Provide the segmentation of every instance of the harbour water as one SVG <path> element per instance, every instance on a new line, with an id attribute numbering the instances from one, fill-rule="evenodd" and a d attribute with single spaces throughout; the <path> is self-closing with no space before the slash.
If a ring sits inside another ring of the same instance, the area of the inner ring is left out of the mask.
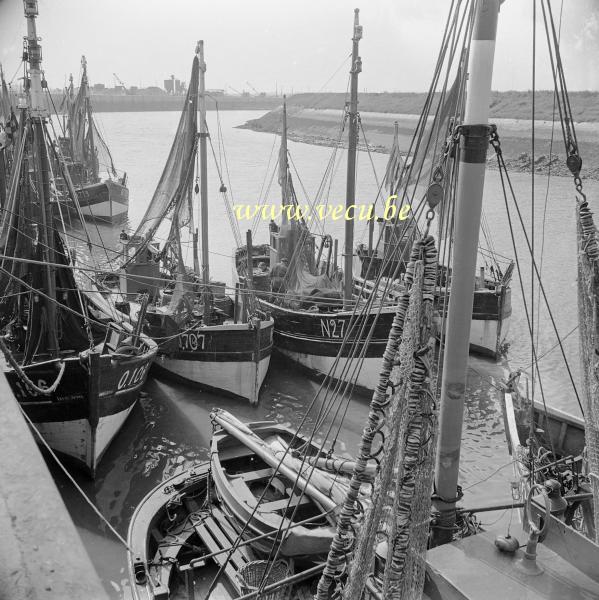
<path id="1" fill-rule="evenodd" d="M 210 410 L 219 405 L 244 420 L 274 419 L 291 426 L 296 424 L 320 385 L 281 359 L 273 358 L 257 408 L 180 384 L 150 378 L 145 388 L 148 397 L 142 398 L 103 459 L 94 482 L 76 474 L 77 482 L 96 506 L 124 538 L 136 503 L 161 480 L 196 461 L 207 459 L 211 431 Z M 509 500 L 511 473 L 498 394 L 495 385 L 507 372 L 508 364 L 473 359 L 469 377 L 460 481 L 466 493 L 464 505 L 477 506 Z M 574 224 L 574 189 L 571 179 L 551 178 L 544 219 L 547 176 L 535 176 L 536 259 L 542 267 L 543 283 L 562 337 L 576 326 L 576 254 Z M 98 115 L 99 124 L 111 148 L 117 166 L 129 174 L 131 227 L 136 225 L 152 195 L 170 147 L 179 116 L 177 112 L 107 113 Z M 229 111 L 220 115 L 224 146 L 218 140 L 217 112 L 207 113 L 215 152 L 223 172 L 231 173 L 227 185 L 237 203 L 275 204 L 280 200 L 276 173 L 269 186 L 278 152 L 278 137 L 234 128 L 248 119 L 260 116 L 253 111 Z M 124 547 L 91 510 L 58 468 L 50 466 L 84 543 L 107 590 L 115 600 L 129 597 Z M 231 283 L 231 254 L 235 243 L 218 190 L 220 185 L 213 165 L 209 163 L 211 276 Z M 289 150 L 300 177 L 295 184 L 302 203 L 304 187 L 312 200 L 333 149 L 290 142 Z M 485 211 L 497 252 L 510 258 L 514 256 L 498 172 L 487 172 Z M 557 348 L 541 359 L 542 382 L 548 403 L 577 414 L 577 405 Z M 510 328 L 509 368 L 527 368 L 531 361 L 528 330 L 516 273 L 512 282 L 513 313 Z M 371 159 L 379 178 L 383 177 L 387 155 L 359 153 L 356 197 L 364 204 L 373 203 L 378 187 L 371 165 Z M 336 451 L 351 453 L 357 444 L 368 408 L 368 397 L 355 394 Z M 526 222 L 530 222 L 532 176 L 515 172 L 511 178 Z M 540 356 L 557 343 L 545 310 L 537 307 L 537 290 L 534 310 L 541 318 L 535 328 Z M 344 153 L 339 150 L 337 175 L 328 195 L 329 203 L 344 203 Z M 563 344 L 577 379 L 578 336 L 574 331 Z M 530 264 L 521 233 L 516 235 L 521 267 L 529 274 Z M 114 250 L 120 229 L 99 228 L 108 247 Z M 343 220 L 324 223 L 326 231 L 341 239 Z M 587 182 L 584 187 L 590 199 L 599 197 L 598 182 Z M 268 221 L 261 221 L 253 239 L 266 241 Z M 357 224 L 356 242 L 365 240 L 365 223 Z M 82 247 L 78 248 L 84 260 L 91 260 Z M 252 222 L 240 222 L 242 234 Z M 541 265 L 542 223 L 545 240 Z M 518 231 L 516 212 L 511 220 Z"/>

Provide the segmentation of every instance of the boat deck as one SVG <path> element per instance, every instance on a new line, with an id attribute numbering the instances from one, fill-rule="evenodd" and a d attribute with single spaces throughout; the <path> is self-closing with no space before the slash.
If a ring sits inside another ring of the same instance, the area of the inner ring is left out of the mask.
<path id="1" fill-rule="evenodd" d="M 427 582 L 425 588 L 426 597 L 432 600 L 503 600 L 507 599 L 530 600 L 564 599 L 573 600 L 587 600 L 599 598 L 599 571 L 597 578 L 593 579 L 575 567 L 542 543 L 537 545 L 537 563 L 544 571 L 538 575 L 529 574 L 520 564 L 523 554 L 523 548 L 514 554 L 502 553 L 493 545 L 497 530 L 465 538 L 458 542 L 434 548 L 427 553 Z M 518 525 L 512 525 L 512 532 L 523 545 L 529 537 Z"/>

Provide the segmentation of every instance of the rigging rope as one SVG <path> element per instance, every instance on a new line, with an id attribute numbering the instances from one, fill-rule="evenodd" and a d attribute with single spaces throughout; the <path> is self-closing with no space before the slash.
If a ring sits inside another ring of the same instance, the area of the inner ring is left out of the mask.
<path id="1" fill-rule="evenodd" d="M 378 385 L 373 395 L 367 424 L 364 430 L 349 490 L 337 523 L 337 532 L 331 547 L 323 575 L 318 585 L 317 600 L 326 600 L 332 585 L 339 580 L 339 572 L 345 571 L 348 554 L 354 544 L 353 522 L 356 515 L 356 507 L 361 486 L 368 481 L 365 476 L 366 466 L 370 460 L 377 459 L 386 444 L 382 428 L 389 427 L 393 433 L 399 430 L 389 420 L 392 415 L 399 416 L 393 409 L 398 407 L 400 400 L 397 393 L 388 398 L 387 393 L 391 380 L 392 371 L 397 364 L 398 354 L 410 303 L 412 292 L 418 289 L 418 283 L 422 283 L 423 298 L 432 303 L 434 286 L 436 281 L 436 260 L 437 256 L 432 236 L 414 242 L 406 278 L 409 288 L 402 293 L 392 325 L 383 359 Z M 373 494 L 373 506 L 370 519 L 362 529 L 361 542 L 354 558 L 350 577 L 353 572 L 354 582 L 345 596 L 347 598 L 359 598 L 364 585 L 358 579 L 362 576 L 354 568 L 354 564 L 363 570 L 369 562 L 368 557 L 373 545 L 381 515 L 382 507 L 379 501 L 381 497 L 386 494 L 393 475 L 393 465 L 389 465 L 386 457 L 395 456 L 387 447 L 381 466 L 381 484 L 382 494 L 377 493 Z M 421 272 L 412 286 L 412 278 L 417 262 Z M 374 450 L 375 441 L 380 435 L 382 439 L 379 450 Z M 352 596 L 352 591 L 360 590 L 359 595 Z M 393 384 L 397 384 L 398 373 L 394 373 L 395 377 Z M 412 301 L 412 307 L 416 306 L 418 302 Z M 400 443 L 397 437 L 395 444 Z"/>

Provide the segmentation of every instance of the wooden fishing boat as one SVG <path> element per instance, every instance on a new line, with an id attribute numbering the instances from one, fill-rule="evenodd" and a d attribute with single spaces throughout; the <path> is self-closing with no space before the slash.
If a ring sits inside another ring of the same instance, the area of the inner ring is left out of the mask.
<path id="1" fill-rule="evenodd" d="M 284 452 L 288 452 L 290 461 L 295 450 L 302 449 L 302 456 L 313 458 L 327 458 L 316 446 L 287 428 L 271 422 L 254 424 L 247 426 L 239 424 L 223 411 L 218 411 L 211 416 L 220 427 L 213 434 L 211 445 L 213 478 L 219 496 L 236 523 L 242 524 L 251 537 L 269 534 L 253 546 L 256 550 L 267 554 L 281 531 L 289 531 L 279 548 L 281 556 L 294 557 L 297 561 L 312 562 L 328 551 L 334 531 L 334 520 L 329 497 L 321 499 L 328 505 L 322 506 L 297 485 L 296 481 L 280 472 L 279 462 L 285 463 Z M 258 443 L 267 453 L 261 456 L 247 442 L 257 435 Z M 280 458 L 268 447 L 272 443 L 284 450 Z M 297 522 L 311 519 L 310 525 L 296 526 Z M 271 453 L 274 459 L 264 461 Z M 295 476 L 297 471 L 287 471 Z"/>
<path id="2" fill-rule="evenodd" d="M 159 373 L 255 403 L 268 369 L 272 348 L 273 319 L 251 301 L 251 293 L 246 295 L 247 300 L 232 313 L 228 311 L 224 285 L 210 279 L 208 235 L 207 128 L 206 121 L 203 42 L 199 42 L 193 62 L 189 88 L 172 148 L 153 197 L 135 233 L 122 235 L 123 256 L 118 289 L 113 297 L 135 322 L 138 318 L 136 296 L 148 294 L 151 299 L 145 316 L 149 335 L 160 341 L 156 368 Z M 200 233 L 202 262 L 200 266 L 197 230 L 194 225 L 193 193 L 199 194 L 201 221 Z M 159 227 L 170 220 L 170 230 L 167 241 L 160 250 L 154 239 Z M 189 231 L 193 268 L 184 265 L 184 228 Z M 199 145 L 199 170 L 193 185 Z M 199 133 L 198 128 L 198 102 L 199 106 Z"/>
<path id="3" fill-rule="evenodd" d="M 54 226 L 56 191 L 49 174 L 49 153 L 50 143 L 43 104 L 41 78 L 41 50 L 36 33 L 37 2 L 25 2 L 29 71 L 31 83 L 26 107 L 20 109 L 20 125 L 14 153 L 10 187 L 0 233 L 3 257 L 0 267 L 0 345 L 5 359 L 2 368 L 28 419 L 53 449 L 71 459 L 93 475 L 103 454 L 131 411 L 157 350 L 155 343 L 84 294 L 77 282 L 71 252 Z"/>
<path id="4" fill-rule="evenodd" d="M 501 260 L 494 251 L 493 236 L 484 222 L 481 232 L 487 247 L 479 247 L 478 270 L 475 280 L 469 348 L 471 353 L 496 359 L 505 354 L 511 314 L 511 279 L 514 267 L 514 261 Z M 380 217 L 369 221 L 368 242 L 359 244 L 355 251 L 354 265 L 355 281 L 369 292 L 382 286 L 378 282 L 390 288 L 390 296 L 396 295 L 402 286 L 401 278 L 405 272 L 408 254 L 418 229 L 416 219 L 388 220 Z M 400 214 L 404 204 L 398 200 L 397 195 L 405 179 L 427 181 L 433 164 L 432 160 L 427 160 L 427 153 L 405 160 L 401 155 L 397 122 L 383 184 L 388 193 L 387 205 Z M 442 317 L 446 317 L 450 294 L 451 267 L 439 265 L 435 295 L 435 307 Z M 450 117 L 458 111 L 460 73 L 439 110 L 437 129 L 449 128 Z M 440 218 L 438 227 L 439 239 L 448 236 Z M 378 224 L 378 242 L 374 241 L 376 224 Z M 432 182 L 437 182 L 439 170 Z M 415 180 L 411 185 L 416 189 L 417 185 Z"/>
<path id="5" fill-rule="evenodd" d="M 291 587 L 308 598 L 309 584 L 321 571 L 323 554 L 330 546 L 333 516 L 308 494 L 303 495 L 296 489 L 297 481 L 288 479 L 231 434 L 217 427 L 211 445 L 212 459 L 164 481 L 148 494 L 136 509 L 130 523 L 128 537 L 128 565 L 133 597 L 140 600 L 179 597 L 184 588 L 188 599 L 207 597 L 214 577 L 221 571 L 214 593 L 223 598 L 236 598 L 253 590 L 251 577 L 268 565 L 267 558 L 276 540 L 283 540 L 280 553 L 267 585 L 286 580 L 287 585 L 265 593 L 264 598 L 287 598 Z M 241 437 L 255 435 L 264 440 L 275 436 L 297 448 L 308 443 L 288 429 L 272 422 L 241 424 L 222 410 L 212 417 L 223 418 L 226 424 L 235 426 Z M 318 449 L 313 447 L 312 457 L 319 457 Z"/>
<path id="6" fill-rule="evenodd" d="M 127 220 L 129 196 L 126 173 L 118 175 L 109 149 L 94 120 L 88 80 L 86 59 L 84 55 L 81 60 L 82 74 L 77 94 L 75 96 L 72 75 L 66 97 L 66 119 L 63 123 L 65 135 L 58 138 L 58 149 L 67 166 L 68 172 L 77 192 L 79 207 L 75 207 L 68 197 L 63 200 L 64 207 L 77 216 L 82 215 L 85 219 L 110 224 L 118 224 Z M 67 183 L 63 177 L 57 177 L 57 184 L 60 190 L 67 192 Z M 107 172 L 102 178 L 103 171 Z"/>

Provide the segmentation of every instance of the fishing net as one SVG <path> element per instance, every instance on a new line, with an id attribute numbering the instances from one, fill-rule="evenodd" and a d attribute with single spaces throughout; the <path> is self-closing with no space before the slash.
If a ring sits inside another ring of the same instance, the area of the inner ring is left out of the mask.
<path id="1" fill-rule="evenodd" d="M 193 61 L 191 76 L 188 90 L 176 133 L 168 158 L 156 189 L 145 213 L 136 231 L 135 236 L 145 237 L 149 239 L 153 236 L 160 224 L 175 205 L 181 204 L 178 214 L 178 220 L 180 227 L 186 222 L 187 216 L 183 214 L 187 209 L 186 204 L 193 177 L 193 163 L 196 154 L 197 120 L 197 107 L 199 72 L 199 61 L 197 55 Z"/>
<path id="2" fill-rule="evenodd" d="M 117 173 L 114 164 L 112 156 L 108 147 L 101 134 L 100 133 L 94 120 L 93 122 L 94 144 L 97 155 L 97 160 L 100 168 L 105 171 L 110 175 L 117 178 Z"/>
<path id="3" fill-rule="evenodd" d="M 383 598 L 421 598 L 425 569 L 424 557 L 428 535 L 435 436 L 435 402 L 430 390 L 434 377 L 431 368 L 434 339 L 432 334 L 433 298 L 437 267 L 437 252 L 432 235 L 415 242 L 406 272 L 406 286 L 401 295 L 384 356 L 379 383 L 373 397 L 349 491 L 337 524 L 337 530 L 318 589 L 318 600 L 324 600 L 334 587 L 334 597 L 342 597 L 347 600 L 360 600 L 369 577 L 376 545 L 383 538 L 388 539 L 388 551 L 385 570 L 381 582 Z M 359 517 L 358 497 L 361 484 L 366 481 L 365 472 L 368 460 L 383 455 L 372 495 L 372 502 L 361 523 L 359 540 L 354 549 L 354 523 Z M 380 436 L 379 448 L 375 450 L 375 442 Z M 389 386 L 393 393 L 387 395 Z"/>
<path id="4" fill-rule="evenodd" d="M 578 274 L 578 301 L 581 368 L 586 401 L 584 409 L 586 446 L 594 503 L 595 532 L 599 532 L 599 361 L 599 308 L 598 304 L 599 290 L 599 249 L 595 224 L 587 203 L 578 201 L 577 210 Z"/>
<path id="5" fill-rule="evenodd" d="M 11 117 L 11 107 L 12 103 L 5 80 L 0 71 L 0 125 L 3 125 L 9 122 Z"/>
<path id="6" fill-rule="evenodd" d="M 84 162 L 87 158 L 87 151 L 85 141 L 86 137 L 85 134 L 86 112 L 85 99 L 87 91 L 85 85 L 81 85 L 77 94 L 73 101 L 69 102 L 68 111 L 68 125 L 70 141 L 70 150 L 72 161 Z"/>

